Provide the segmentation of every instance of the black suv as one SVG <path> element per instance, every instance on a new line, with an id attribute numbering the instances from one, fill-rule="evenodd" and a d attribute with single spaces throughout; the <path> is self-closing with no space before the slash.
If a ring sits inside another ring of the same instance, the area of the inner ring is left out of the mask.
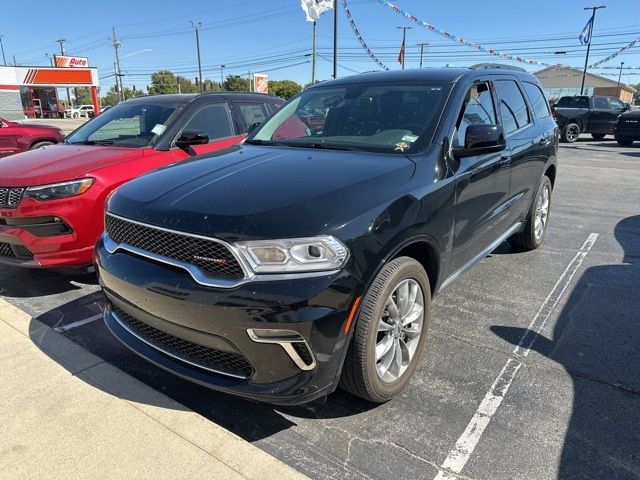
<path id="1" fill-rule="evenodd" d="M 557 128 L 537 79 L 521 70 L 487 66 L 468 69 L 439 69 L 370 73 L 319 84 L 303 91 L 253 133 L 243 145 L 150 173 L 121 187 L 107 202 L 106 232 L 97 246 L 96 260 L 101 283 L 108 302 L 104 317 L 109 328 L 124 344 L 148 360 L 183 377 L 218 390 L 272 403 L 299 404 L 330 393 L 338 386 L 372 402 L 385 402 L 398 393 L 409 381 L 418 366 L 431 316 L 431 299 L 505 240 L 523 249 L 536 249 L 545 237 L 556 170 Z"/>

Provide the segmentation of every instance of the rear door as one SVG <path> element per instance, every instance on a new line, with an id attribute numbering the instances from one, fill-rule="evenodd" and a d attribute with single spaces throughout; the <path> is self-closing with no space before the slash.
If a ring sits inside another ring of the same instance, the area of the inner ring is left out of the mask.
<path id="1" fill-rule="evenodd" d="M 589 131 L 593 133 L 612 133 L 617 116 L 621 113 L 622 108 L 616 110 L 611 103 L 609 97 L 598 96 L 594 96 L 592 100 L 593 103 L 592 114 Z"/>
<path id="2" fill-rule="evenodd" d="M 16 128 L 7 123 L 0 120 L 0 158 L 18 152 L 17 138 Z"/>
<path id="3" fill-rule="evenodd" d="M 499 152 L 463 158 L 456 173 L 456 198 L 453 252 L 450 262 L 450 274 L 464 269 L 486 250 L 488 246 L 504 233 L 508 226 L 506 222 L 510 184 L 510 157 L 508 149 Z M 497 104 L 492 82 L 488 78 L 475 82 L 467 91 L 457 122 L 452 142 L 453 147 L 463 146 L 467 126 L 471 124 L 497 124 Z"/>

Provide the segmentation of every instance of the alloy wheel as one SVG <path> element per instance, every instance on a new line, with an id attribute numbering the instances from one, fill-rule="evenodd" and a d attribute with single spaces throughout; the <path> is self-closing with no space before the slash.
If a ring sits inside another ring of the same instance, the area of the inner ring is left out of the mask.
<path id="1" fill-rule="evenodd" d="M 550 198 L 550 190 L 548 186 L 544 184 L 537 201 L 534 226 L 535 228 L 535 235 L 537 242 L 541 239 L 545 230 L 549 212 Z"/>
<path id="2" fill-rule="evenodd" d="M 424 295 L 420 285 L 415 279 L 406 279 L 399 283 L 388 298 L 378 324 L 375 352 L 376 370 L 379 377 L 384 383 L 390 383 L 399 379 L 407 369 L 416 353 L 424 323 Z"/>

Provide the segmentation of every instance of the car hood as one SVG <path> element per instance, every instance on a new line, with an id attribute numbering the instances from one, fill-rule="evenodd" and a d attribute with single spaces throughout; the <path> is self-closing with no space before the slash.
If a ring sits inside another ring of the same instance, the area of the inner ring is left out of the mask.
<path id="1" fill-rule="evenodd" d="M 626 118 L 632 117 L 633 118 L 640 118 L 640 109 L 633 109 L 622 113 L 621 116 L 621 117 Z"/>
<path id="2" fill-rule="evenodd" d="M 31 186 L 59 182 L 83 177 L 98 169 L 127 161 L 136 160 L 144 154 L 144 149 L 137 149 L 102 146 L 89 146 L 58 144 L 13 155 L 0 159 L 0 186 Z"/>
<path id="3" fill-rule="evenodd" d="M 58 127 L 49 125 L 39 124 L 31 124 L 17 123 L 15 124 L 19 127 L 23 127 L 31 129 L 32 129 L 56 130 L 54 131 L 58 132 L 62 130 Z"/>
<path id="4" fill-rule="evenodd" d="M 109 211 L 134 220 L 171 229 L 230 240 L 303 237 L 315 235 L 346 209 L 352 208 L 376 195 L 386 198 L 394 188 L 408 181 L 413 175 L 415 164 L 403 155 L 389 155 L 354 152 L 244 145 L 224 154 L 216 154 L 175 165 L 156 171 L 127 183 L 119 189 L 109 202 Z"/>

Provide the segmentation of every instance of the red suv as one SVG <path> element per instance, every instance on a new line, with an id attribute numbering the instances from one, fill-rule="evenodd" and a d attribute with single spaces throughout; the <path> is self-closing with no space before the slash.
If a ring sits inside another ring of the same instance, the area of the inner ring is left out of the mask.
<path id="1" fill-rule="evenodd" d="M 103 228 L 103 206 L 108 195 L 121 184 L 155 169 L 205 153 L 230 147 L 242 141 L 252 125 L 262 122 L 282 105 L 284 100 L 266 95 L 246 93 L 206 93 L 198 95 L 167 95 L 138 97 L 117 105 L 77 129 L 61 144 L 16 155 L 0 160 L 0 263 L 37 268 L 87 267 L 91 265 L 94 246 Z M 215 158 L 208 158 L 206 162 L 216 162 Z"/>
<path id="2" fill-rule="evenodd" d="M 63 131 L 57 127 L 33 124 L 29 125 L 22 124 L 10 121 L 0 118 L 0 158 L 17 153 L 61 142 L 64 137 Z"/>

